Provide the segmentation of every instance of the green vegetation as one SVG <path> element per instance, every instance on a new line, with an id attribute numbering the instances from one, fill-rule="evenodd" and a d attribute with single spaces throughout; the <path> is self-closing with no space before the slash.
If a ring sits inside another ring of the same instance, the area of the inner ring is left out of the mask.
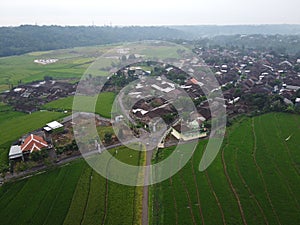
<path id="1" fill-rule="evenodd" d="M 299 220 L 300 180 L 299 174 L 300 157 L 298 149 L 300 134 L 299 129 L 300 119 L 298 115 L 279 113 L 273 113 L 251 118 L 242 117 L 229 128 L 222 149 L 213 164 L 204 172 L 198 172 L 198 165 L 207 142 L 201 140 L 193 157 L 183 169 L 174 176 L 159 184 L 152 186 L 150 190 L 151 224 L 204 224 L 240 224 L 293 224 Z M 77 160 L 69 164 L 23 180 L 4 184 L 0 189 L 0 212 L 1 224 L 100 224 L 141 224 L 141 215 L 142 187 L 132 187 L 120 185 L 106 180 L 95 172 L 82 160 Z M 143 153 L 120 146 L 116 155 L 116 148 L 109 151 L 120 160 L 129 164 L 136 165 L 145 163 Z M 154 161 L 159 161 L 171 154 L 174 148 L 160 150 Z"/>
<path id="2" fill-rule="evenodd" d="M 151 191 L 152 206 L 151 210 L 152 214 L 150 220 L 152 224 L 204 224 L 230 224 L 294 224 L 300 220 L 300 209 L 299 205 L 300 197 L 300 179 L 299 175 L 300 165 L 299 143 L 300 137 L 299 127 L 300 123 L 300 116 L 281 113 L 272 113 L 252 118 L 243 118 L 228 129 L 223 147 L 212 165 L 204 172 L 198 172 L 198 166 L 207 141 L 200 142 L 193 157 L 188 163 L 178 174 L 159 184 L 152 186 Z M 156 160 L 160 160 L 166 157 L 172 152 L 172 148 L 163 150 L 159 153 Z"/>
<path id="3" fill-rule="evenodd" d="M 35 176 L 18 181 L 4 184 L 0 189 L 0 212 L 1 224 L 78 224 L 140 224 L 141 218 L 141 193 L 142 187 L 133 187 L 120 185 L 113 182 L 108 181 L 90 168 L 84 160 L 80 159 L 66 165 L 51 170 Z M 119 154 L 115 154 L 116 149 L 109 150 L 119 159 L 124 162 L 134 165 L 138 165 L 144 162 L 140 152 L 122 147 L 117 149 Z"/>
<path id="4" fill-rule="evenodd" d="M 16 55 L 34 51 L 42 51 L 55 49 L 68 48 L 79 46 L 84 46 L 106 44 L 122 42 L 130 42 L 144 40 L 171 39 L 183 37 L 183 32 L 171 28 L 163 27 L 139 27 L 135 26 L 127 27 L 112 27 L 106 26 L 102 27 L 90 26 L 86 27 L 82 26 L 75 27 L 47 26 L 41 26 L 24 25 L 17 27 L 0 27 L 0 34 L 1 38 L 0 45 L 0 56 Z"/>
<path id="5" fill-rule="evenodd" d="M 11 106 L 9 106 L 1 102 L 0 103 L 0 124 L 3 121 L 18 117 L 19 116 L 25 115 L 24 113 L 13 111 Z"/>
<path id="6" fill-rule="evenodd" d="M 112 92 L 105 92 L 101 93 L 97 96 L 93 97 L 89 96 L 76 96 L 77 101 L 80 102 L 79 106 L 75 105 L 77 106 L 72 110 L 85 111 L 91 111 L 88 109 L 91 109 L 91 105 L 95 102 L 96 102 L 95 112 L 100 115 L 104 117 L 109 118 L 111 117 L 111 111 L 114 100 L 116 95 Z M 44 106 L 45 109 L 54 110 L 58 110 L 62 111 L 66 110 L 71 111 L 73 106 L 73 100 L 74 98 L 75 97 L 71 96 L 66 98 L 56 100 L 45 105 Z"/>
<path id="7" fill-rule="evenodd" d="M 23 135 L 29 132 L 43 127 L 47 123 L 62 118 L 65 114 L 57 112 L 35 112 L 31 114 L 27 114 L 19 113 L 11 111 L 8 111 L 6 117 L 0 117 L 0 167 L 8 165 L 8 155 L 9 149 L 12 143 L 17 140 Z"/>
<path id="8" fill-rule="evenodd" d="M 0 92 L 9 89 L 11 85 L 16 86 L 19 84 L 26 83 L 39 80 L 43 80 L 45 76 L 50 76 L 54 79 L 69 79 L 79 80 L 80 78 L 91 63 L 100 55 L 114 46 L 95 46 L 91 47 L 84 47 L 52 51 L 28 53 L 24 55 L 7 57 L 0 58 Z M 34 60 L 39 59 L 50 59 L 48 58 L 60 59 L 56 63 L 44 65 L 34 63 Z M 110 66 L 112 60 L 108 61 L 101 60 L 103 67 Z"/>
<path id="9" fill-rule="evenodd" d="M 25 114 L 8 120 L 0 121 L 0 146 L 8 142 L 11 142 L 16 140 L 21 136 L 27 133 L 36 129 L 41 128 L 47 123 L 51 121 L 56 120 L 66 115 L 62 114 L 64 113 L 43 111 L 44 112 L 37 112 L 30 114 Z"/>

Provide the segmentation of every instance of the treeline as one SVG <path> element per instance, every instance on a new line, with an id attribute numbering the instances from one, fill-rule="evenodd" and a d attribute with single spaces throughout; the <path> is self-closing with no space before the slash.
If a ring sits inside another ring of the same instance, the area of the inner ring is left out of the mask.
<path id="1" fill-rule="evenodd" d="M 238 34 L 251 35 L 255 34 L 272 35 L 278 35 L 276 34 L 285 35 L 300 35 L 300 25 L 275 24 L 273 25 L 227 25 L 223 26 L 219 25 L 202 25 L 180 26 L 171 26 L 171 28 L 174 28 L 190 34 L 190 35 L 194 39 L 205 37 L 210 37 L 224 35 L 234 35 Z"/>
<path id="2" fill-rule="evenodd" d="M 0 57 L 13 55 L 17 55 L 35 51 L 42 51 L 83 46 L 98 45 L 107 44 L 130 41 L 151 40 L 167 40 L 180 38 L 184 38 L 184 32 L 165 27 L 140 27 L 136 26 L 126 27 L 112 27 L 104 26 L 106 27 L 82 26 L 68 26 L 64 27 L 60 26 L 43 26 L 24 25 L 17 27 L 0 27 Z"/>
<path id="3" fill-rule="evenodd" d="M 35 51 L 42 51 L 84 46 L 98 45 L 107 44 L 130 41 L 151 40 L 176 40 L 180 43 L 186 40 L 198 40 L 198 44 L 202 46 L 207 45 L 218 45 L 226 47 L 237 46 L 248 48 L 272 49 L 282 53 L 300 53 L 300 25 L 269 25 L 247 26 L 183 26 L 159 27 L 155 26 L 149 27 L 134 26 L 122 27 L 114 27 L 106 26 L 102 27 L 88 26 L 43 26 L 24 25 L 17 27 L 0 27 L 0 57 L 13 55 L 17 55 Z"/>
<path id="4" fill-rule="evenodd" d="M 285 54 L 292 55 L 296 55 L 300 57 L 300 35 L 269 35 L 256 34 L 252 35 L 231 35 L 227 36 L 225 35 L 208 38 L 203 38 L 198 40 L 194 42 L 198 47 L 217 48 L 222 47 L 222 48 L 231 49 L 238 48 L 241 50 L 249 51 L 247 50 L 251 49 L 264 51 L 268 51 L 275 55 L 280 55 Z"/>

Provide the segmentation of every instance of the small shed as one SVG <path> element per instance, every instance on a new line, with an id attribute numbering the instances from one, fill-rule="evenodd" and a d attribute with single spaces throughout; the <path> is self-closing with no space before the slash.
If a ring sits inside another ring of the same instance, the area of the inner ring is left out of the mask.
<path id="1" fill-rule="evenodd" d="M 22 158 L 23 160 L 23 155 L 22 153 L 21 146 L 17 145 L 12 145 L 9 152 L 9 160 L 13 160 L 18 158 Z"/>
<path id="2" fill-rule="evenodd" d="M 43 129 L 48 132 L 54 130 L 58 129 L 63 127 L 64 126 L 60 123 L 56 121 L 53 121 L 47 124 L 46 125 Z"/>

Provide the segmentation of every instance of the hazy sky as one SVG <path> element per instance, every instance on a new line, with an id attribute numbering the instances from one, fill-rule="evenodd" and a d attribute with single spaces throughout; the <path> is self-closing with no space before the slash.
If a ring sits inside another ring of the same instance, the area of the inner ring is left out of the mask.
<path id="1" fill-rule="evenodd" d="M 189 25 L 204 24 L 300 24 L 300 0 L 286 0 L 282 1 L 274 0 L 253 0 L 249 1 L 239 0 L 188 0 L 178 1 L 156 0 L 108 0 L 104 1 L 100 0 L 53 0 L 49 1 L 43 0 L 1 0 L 0 5 L 0 26 L 6 26 L 26 24 L 51 25 L 51 24 L 66 25 L 100 25 L 129 25 L 178 25 L 189 24 Z"/>

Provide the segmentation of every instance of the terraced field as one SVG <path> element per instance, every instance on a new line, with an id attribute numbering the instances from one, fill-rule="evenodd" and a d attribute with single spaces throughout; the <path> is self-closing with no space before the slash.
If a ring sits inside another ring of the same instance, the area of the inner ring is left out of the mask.
<path id="1" fill-rule="evenodd" d="M 272 113 L 253 118 L 245 118 L 228 129 L 224 145 L 216 159 L 206 172 L 199 172 L 198 167 L 206 141 L 200 143 L 192 159 L 179 173 L 162 183 L 152 187 L 150 199 L 152 199 L 150 212 L 151 216 L 151 224 L 204 224 L 208 225 L 227 224 L 271 224 L 299 224 L 300 218 L 300 175 L 300 153 L 299 149 L 300 131 L 300 116 L 287 114 Z M 171 153 L 172 149 L 161 150 L 158 156 L 160 161 Z"/>
<path id="2" fill-rule="evenodd" d="M 120 185 L 107 180 L 95 172 L 81 159 L 56 169 L 28 178 L 12 183 L 8 183 L 0 188 L 0 212 L 1 224 L 52 224 L 89 224 L 140 224 L 141 218 L 141 203 L 142 187 L 138 188 Z M 135 165 L 143 162 L 143 157 L 139 152 L 123 148 L 118 148 L 118 154 L 114 156 L 124 162 Z M 115 150 L 110 151 L 113 155 Z"/>

